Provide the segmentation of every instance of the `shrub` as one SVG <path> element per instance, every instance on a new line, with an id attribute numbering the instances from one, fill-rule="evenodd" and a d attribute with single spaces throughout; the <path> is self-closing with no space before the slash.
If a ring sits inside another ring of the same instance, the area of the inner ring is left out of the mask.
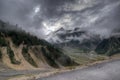
<path id="1" fill-rule="evenodd" d="M 2 58 L 2 53 L 0 49 L 0 61 Z"/>
<path id="2" fill-rule="evenodd" d="M 16 60 L 14 56 L 15 56 L 13 51 L 12 51 L 10 47 L 7 47 L 7 53 L 9 57 L 12 64 L 20 64 L 20 62 Z"/>
<path id="3" fill-rule="evenodd" d="M 54 58 L 53 55 L 55 54 L 50 54 L 50 52 L 47 52 L 45 48 L 43 47 L 42 46 L 41 50 L 43 54 L 45 57 L 45 58 L 50 66 L 57 68 L 59 67 L 56 63 Z"/>
<path id="4" fill-rule="evenodd" d="M 22 52 L 23 53 L 28 53 L 28 47 L 23 47 Z"/>
<path id="5" fill-rule="evenodd" d="M 28 47 L 23 47 L 22 52 L 23 55 L 25 59 L 26 60 L 32 65 L 35 67 L 38 67 L 34 60 L 33 60 L 31 56 L 28 52 Z"/>
<path id="6" fill-rule="evenodd" d="M 0 46 L 7 46 L 7 44 L 4 38 L 0 37 Z"/>

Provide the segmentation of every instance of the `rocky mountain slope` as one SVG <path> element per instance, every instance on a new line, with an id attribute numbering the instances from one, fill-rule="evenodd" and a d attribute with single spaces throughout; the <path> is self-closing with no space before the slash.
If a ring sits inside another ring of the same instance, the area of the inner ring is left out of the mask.
<path id="1" fill-rule="evenodd" d="M 17 27 L 9 24 L 2 21 L 0 21 L 0 61 L 7 66 L 14 69 L 20 69 L 20 70 L 24 69 L 28 69 L 43 68 L 50 68 L 52 67 L 57 68 L 69 66 L 78 65 L 67 56 L 59 49 L 50 44 L 44 40 L 40 39 L 39 39 L 36 37 L 27 33 L 21 29 L 20 29 Z"/>
<path id="2" fill-rule="evenodd" d="M 95 51 L 95 53 L 100 54 L 104 54 L 110 56 L 120 52 L 120 34 L 116 33 L 115 35 L 115 33 L 111 35 L 111 37 L 106 38 L 108 39 L 104 38 L 100 38 L 100 36 L 95 34 L 93 34 L 84 30 L 80 29 L 81 28 L 76 28 L 71 30 L 63 29 L 65 28 L 60 28 L 60 29 L 53 33 L 52 36 L 55 38 L 49 38 L 49 39 L 53 44 L 62 48 L 67 49 L 69 46 L 72 50 L 73 47 L 73 49 L 77 49 L 76 53 L 77 51 L 78 53 L 78 49 L 80 54 L 81 52 L 86 53 L 91 53 L 91 51 Z"/>
<path id="3" fill-rule="evenodd" d="M 93 34 L 89 32 L 83 30 L 79 28 L 76 28 L 71 30 L 67 30 L 63 28 L 61 28 L 55 32 L 52 34 L 51 33 L 52 37 L 50 35 L 49 41 L 51 41 L 54 45 L 58 45 L 60 47 L 64 47 L 62 46 L 66 47 L 70 47 L 79 48 L 85 50 L 90 50 L 88 51 L 94 50 L 101 40 L 100 36 L 98 35 Z"/>
<path id="4" fill-rule="evenodd" d="M 120 53 L 120 35 L 118 34 L 116 35 L 114 35 L 109 38 L 105 39 L 102 40 L 100 44 L 96 47 L 95 51 L 99 54 L 105 54 L 109 56 L 111 56 L 115 54 Z"/>

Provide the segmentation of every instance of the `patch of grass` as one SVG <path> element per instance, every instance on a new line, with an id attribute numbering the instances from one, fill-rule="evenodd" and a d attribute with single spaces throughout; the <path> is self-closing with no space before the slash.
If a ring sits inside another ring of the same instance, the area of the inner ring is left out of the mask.
<path id="1" fill-rule="evenodd" d="M 73 60 L 81 65 L 83 65 L 89 63 L 90 59 L 89 58 L 85 56 L 75 55 L 70 55 L 71 59 L 73 59 Z"/>
<path id="2" fill-rule="evenodd" d="M 28 52 L 28 47 L 23 47 L 22 52 L 22 53 L 24 57 L 29 63 L 35 67 L 39 67 L 38 66 L 32 58 L 30 54 Z"/>
<path id="3" fill-rule="evenodd" d="M 90 60 L 90 62 L 102 61 L 107 59 L 107 56 L 98 55 L 98 56 L 93 58 L 93 59 Z"/>
<path id="4" fill-rule="evenodd" d="M 73 70 L 76 69 L 76 66 L 71 66 L 67 67 L 67 69 Z"/>
<path id="5" fill-rule="evenodd" d="M 91 56 L 84 53 L 78 53 L 80 54 L 76 53 L 69 53 L 71 54 L 66 54 L 72 58 L 70 59 L 72 59 L 76 62 L 81 65 L 86 65 L 90 63 L 92 63 L 98 61 L 102 61 L 106 59 L 108 57 L 104 55 L 100 55 L 94 54 L 94 56 Z"/>

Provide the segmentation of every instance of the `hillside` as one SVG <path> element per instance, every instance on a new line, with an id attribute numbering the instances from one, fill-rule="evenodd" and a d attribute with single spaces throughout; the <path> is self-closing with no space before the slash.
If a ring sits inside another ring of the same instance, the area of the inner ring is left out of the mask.
<path id="1" fill-rule="evenodd" d="M 95 51 L 99 54 L 104 54 L 110 56 L 114 55 L 115 54 L 120 53 L 120 37 L 118 34 L 117 36 L 115 35 L 113 36 L 112 36 L 109 38 L 102 40 L 100 44 L 96 47 Z"/>
<path id="2" fill-rule="evenodd" d="M 112 56 L 114 56 L 118 53 L 120 53 L 120 34 L 112 34 L 111 37 L 107 38 L 107 39 L 97 34 L 93 34 L 84 30 L 80 29 L 80 28 L 68 29 L 60 28 L 60 29 L 53 33 L 52 36 L 53 37 L 55 38 L 49 38 L 49 42 L 50 40 L 54 45 L 59 47 L 63 49 L 66 55 L 68 55 L 70 57 L 76 62 L 80 64 L 85 64 L 90 63 L 92 62 L 106 59 Z"/>
<path id="3" fill-rule="evenodd" d="M 17 25 L 15 26 L 9 24 L 2 21 L 0 21 L 0 61 L 7 66 L 14 69 L 26 69 L 43 68 L 52 68 L 50 67 L 57 68 L 69 66 L 78 65 L 67 56 L 59 49 L 50 44 L 44 40 L 38 38 L 28 33 L 27 33 L 23 30 L 17 27 Z"/>
<path id="4" fill-rule="evenodd" d="M 70 54 L 72 53 L 73 56 L 75 53 L 79 53 L 79 55 L 83 55 L 80 53 L 85 53 L 83 54 L 87 53 L 89 54 L 94 53 L 99 55 L 100 54 L 104 55 L 111 56 L 115 54 L 120 52 L 120 34 L 118 33 L 114 33 L 110 35 L 112 36 L 107 38 L 107 39 L 103 37 L 102 39 L 100 36 L 101 35 L 93 34 L 91 33 L 86 31 L 79 28 L 69 29 L 60 28 L 60 29 L 53 33 L 52 36 L 52 37 L 57 36 L 57 39 L 56 37 L 54 38 L 49 38 L 50 41 L 55 45 L 62 48 Z"/>

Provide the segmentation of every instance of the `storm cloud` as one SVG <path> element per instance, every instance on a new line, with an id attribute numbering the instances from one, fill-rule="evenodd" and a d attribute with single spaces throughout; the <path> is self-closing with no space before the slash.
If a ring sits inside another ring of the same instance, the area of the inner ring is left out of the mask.
<path id="1" fill-rule="evenodd" d="M 65 29 L 71 29 L 71 30 L 77 27 L 87 31 L 91 32 L 95 34 L 99 34 L 102 36 L 107 36 L 107 37 L 114 33 L 118 33 L 120 30 L 120 0 L 0 0 L 0 19 L 2 19 L 4 21 L 9 22 L 12 24 L 17 24 L 21 27 L 27 31 L 32 33 L 32 34 L 36 35 L 41 38 L 45 38 L 44 39 L 49 35 L 62 27 Z"/>

